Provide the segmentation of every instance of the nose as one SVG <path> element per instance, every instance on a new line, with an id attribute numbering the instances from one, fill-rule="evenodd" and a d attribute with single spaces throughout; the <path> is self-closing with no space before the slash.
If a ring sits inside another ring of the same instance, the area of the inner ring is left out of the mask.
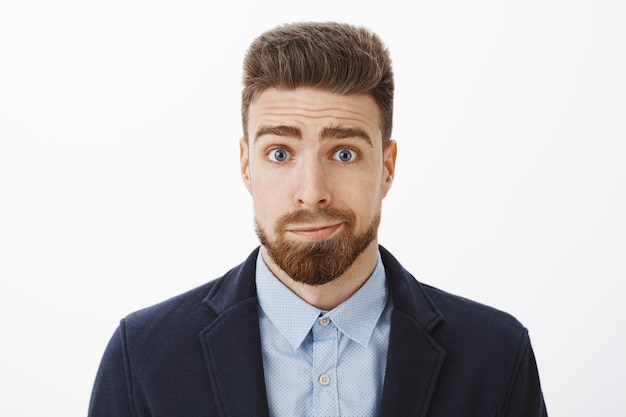
<path id="1" fill-rule="evenodd" d="M 296 182 L 295 195 L 294 197 L 296 206 L 302 208 L 308 208 L 325 207 L 329 205 L 331 201 L 331 196 L 328 184 L 327 174 L 324 167 L 323 162 L 313 158 L 301 161 L 298 167 L 295 180 Z"/>

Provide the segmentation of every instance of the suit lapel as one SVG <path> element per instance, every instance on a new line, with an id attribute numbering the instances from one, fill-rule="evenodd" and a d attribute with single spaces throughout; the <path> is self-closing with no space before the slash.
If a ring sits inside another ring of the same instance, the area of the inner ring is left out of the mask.
<path id="1" fill-rule="evenodd" d="M 241 267 L 233 270 L 223 278 L 224 285 L 218 287 L 207 296 L 203 302 L 217 313 L 216 317 L 209 326 L 200 333 L 200 337 L 216 403 L 222 417 L 234 417 L 269 416 L 263 370 L 257 301 L 254 277 L 256 250 Z"/>
<path id="2" fill-rule="evenodd" d="M 421 417 L 426 416 L 439 374 L 447 353 L 435 342 L 428 333 L 444 319 L 423 291 L 420 285 L 382 246 L 380 250 L 385 269 L 394 306 L 391 321 L 391 328 L 385 380 L 379 411 L 379 416 L 390 417 Z"/>
<path id="3" fill-rule="evenodd" d="M 399 312 L 394 312 L 392 318 L 390 339 L 385 380 L 379 414 L 381 416 L 389 417 L 396 416 L 401 417 L 422 416 L 426 415 L 442 364 L 445 358 L 445 352 L 438 346 L 408 317 Z"/>

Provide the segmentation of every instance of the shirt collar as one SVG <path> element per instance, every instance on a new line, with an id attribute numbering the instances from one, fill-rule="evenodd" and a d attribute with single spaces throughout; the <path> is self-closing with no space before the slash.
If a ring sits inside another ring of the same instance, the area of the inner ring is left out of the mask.
<path id="1" fill-rule="evenodd" d="M 367 346 L 377 323 L 386 305 L 388 294 L 384 267 L 379 254 L 376 266 L 372 274 L 359 290 L 347 300 L 329 312 L 325 312 L 309 304 L 299 297 L 275 277 L 266 265 L 260 251 L 257 258 L 256 277 L 257 291 L 260 307 L 277 329 L 295 350 L 299 348 L 315 322 L 322 315 L 329 317 L 341 332 L 351 339 L 363 346 Z"/>

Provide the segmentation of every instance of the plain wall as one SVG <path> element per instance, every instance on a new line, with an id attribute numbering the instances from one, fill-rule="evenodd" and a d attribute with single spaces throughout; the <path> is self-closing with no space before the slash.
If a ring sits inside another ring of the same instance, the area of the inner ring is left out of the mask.
<path id="1" fill-rule="evenodd" d="M 626 3 L 622 1 L 363 1 L 230 1 L 226 2 L 121 0 L 103 2 L 4 0 L 0 10 L 0 416 L 85 416 L 95 372 L 106 344 L 122 316 L 218 277 L 243 259 L 258 244 L 253 231 L 251 201 L 239 177 L 240 97 L 241 60 L 252 38 L 279 23 L 307 20 L 336 20 L 365 25 L 376 31 L 389 46 L 395 66 L 397 86 L 394 137 L 399 145 L 395 185 L 384 202 L 380 241 L 421 281 L 510 312 L 528 327 L 534 347 L 550 416 L 626 416 L 626 320 L 621 281 L 626 277 L 626 164 Z"/>

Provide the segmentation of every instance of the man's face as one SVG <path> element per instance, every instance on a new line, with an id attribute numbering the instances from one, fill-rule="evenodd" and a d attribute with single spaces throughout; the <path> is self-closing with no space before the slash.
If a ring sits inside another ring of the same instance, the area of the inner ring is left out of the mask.
<path id="1" fill-rule="evenodd" d="M 245 185 L 253 197 L 257 233 L 265 249 L 274 262 L 293 279 L 312 285 L 321 285 L 343 274 L 366 248 L 377 243 L 377 231 L 382 202 L 392 183 L 395 164 L 396 144 L 392 141 L 383 152 L 378 107 L 369 95 L 341 95 L 319 90 L 301 88 L 289 91 L 269 89 L 260 94 L 250 106 L 248 123 L 249 141 L 241 140 L 241 169 Z"/>

